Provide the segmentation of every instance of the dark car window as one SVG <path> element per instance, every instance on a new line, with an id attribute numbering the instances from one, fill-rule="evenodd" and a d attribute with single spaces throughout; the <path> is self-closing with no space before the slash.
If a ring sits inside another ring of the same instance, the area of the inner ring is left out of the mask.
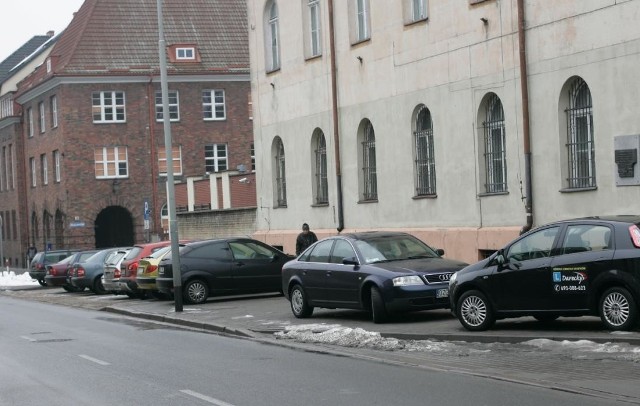
<path id="1" fill-rule="evenodd" d="M 340 240 L 336 240 L 335 246 L 330 260 L 331 263 L 336 263 L 341 264 L 345 258 L 351 258 L 356 256 L 355 252 L 353 248 L 350 243 L 344 240 L 338 239 Z"/>
<path id="2" fill-rule="evenodd" d="M 134 246 L 128 253 L 124 259 L 125 260 L 129 260 L 137 258 L 143 249 L 142 247 Z"/>
<path id="3" fill-rule="evenodd" d="M 266 258 L 270 258 L 274 256 L 274 252 L 263 246 L 256 244 L 252 242 L 230 242 L 229 245 L 235 259 L 243 259 Z"/>
<path id="4" fill-rule="evenodd" d="M 325 263 L 329 261 L 329 257 L 330 253 L 334 240 L 325 240 L 327 241 L 322 241 L 316 244 L 309 256 L 309 262 L 323 262 Z"/>
<path id="5" fill-rule="evenodd" d="M 507 255 L 507 259 L 510 260 L 522 261 L 550 256 L 551 250 L 560 227 L 551 227 L 535 232 L 523 238 L 515 243 L 510 247 Z"/>
<path id="6" fill-rule="evenodd" d="M 568 227 L 563 243 L 562 250 L 563 254 L 568 254 L 587 251 L 597 251 L 611 249 L 611 232 L 609 227 L 598 225 L 588 225 L 573 225 Z"/>
<path id="7" fill-rule="evenodd" d="M 208 244 L 197 247 L 184 254 L 187 257 L 217 260 L 223 260 L 230 259 L 230 254 L 229 249 L 226 242 L 218 242 L 216 243 Z"/>

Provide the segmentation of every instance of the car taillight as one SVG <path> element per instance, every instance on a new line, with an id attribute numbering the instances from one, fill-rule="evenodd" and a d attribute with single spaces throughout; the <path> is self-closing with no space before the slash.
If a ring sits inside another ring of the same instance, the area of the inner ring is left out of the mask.
<path id="1" fill-rule="evenodd" d="M 78 267 L 75 272 L 77 277 L 84 277 L 85 275 L 85 271 L 82 267 Z"/>
<path id="2" fill-rule="evenodd" d="M 116 278 L 120 278 L 121 276 L 121 271 L 117 269 L 114 272 L 114 276 L 112 277 Z"/>
<path id="3" fill-rule="evenodd" d="M 157 270 L 157 265 L 150 265 L 152 264 L 148 265 L 145 271 L 145 273 L 151 273 Z"/>
<path id="4" fill-rule="evenodd" d="M 634 245 L 636 248 L 640 248 L 640 229 L 635 225 L 633 225 L 629 227 L 629 233 Z"/>

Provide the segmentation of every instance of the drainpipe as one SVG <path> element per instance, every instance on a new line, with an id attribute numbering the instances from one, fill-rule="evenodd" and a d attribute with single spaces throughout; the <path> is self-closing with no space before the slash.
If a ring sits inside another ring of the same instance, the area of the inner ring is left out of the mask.
<path id="1" fill-rule="evenodd" d="M 338 224 L 337 231 L 341 232 L 344 228 L 343 201 L 340 158 L 340 149 L 339 128 L 338 109 L 337 86 L 336 50 L 335 46 L 334 23 L 334 15 L 333 0 L 328 0 L 329 24 L 330 55 L 331 67 L 332 108 L 333 127 L 335 151 L 335 163 L 337 194 Z"/>
<path id="2" fill-rule="evenodd" d="M 531 229 L 533 225 L 533 208 L 532 204 L 533 200 L 532 191 L 532 170 L 531 157 L 530 134 L 529 99 L 528 90 L 528 80 L 526 56 L 525 25 L 525 17 L 524 0 L 517 0 L 518 18 L 519 59 L 520 69 L 521 90 L 522 102 L 523 124 L 524 151 L 525 161 L 525 199 L 526 223 L 521 230 L 521 235 Z"/>

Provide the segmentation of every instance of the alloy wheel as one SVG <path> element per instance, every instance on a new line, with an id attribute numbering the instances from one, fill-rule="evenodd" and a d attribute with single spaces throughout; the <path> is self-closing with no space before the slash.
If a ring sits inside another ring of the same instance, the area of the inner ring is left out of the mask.
<path id="1" fill-rule="evenodd" d="M 298 289 L 294 289 L 291 295 L 291 305 L 295 314 L 301 314 L 303 310 L 304 304 L 304 300 L 302 292 Z"/>
<path id="2" fill-rule="evenodd" d="M 187 294 L 189 299 L 192 303 L 200 303 L 206 299 L 206 287 L 200 282 L 194 282 L 189 285 L 187 290 Z"/>
<path id="3" fill-rule="evenodd" d="M 485 303 L 482 299 L 477 296 L 470 296 L 465 299 L 461 305 L 461 315 L 466 322 L 471 326 L 475 327 L 479 326 L 486 320 L 487 316 L 487 308 Z"/>
<path id="4" fill-rule="evenodd" d="M 630 305 L 626 297 L 622 294 L 618 292 L 613 292 L 604 298 L 602 306 L 603 317 L 613 326 L 621 326 L 629 319 L 630 311 Z"/>

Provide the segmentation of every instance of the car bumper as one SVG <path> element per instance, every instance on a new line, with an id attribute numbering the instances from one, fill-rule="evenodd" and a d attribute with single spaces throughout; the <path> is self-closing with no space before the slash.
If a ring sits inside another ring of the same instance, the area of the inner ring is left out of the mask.
<path id="1" fill-rule="evenodd" d="M 122 278 L 122 276 L 119 280 L 118 285 L 119 283 L 119 289 L 125 292 L 131 292 L 133 293 L 138 291 L 138 284 L 136 280 L 131 278 Z"/>
<path id="2" fill-rule="evenodd" d="M 145 290 L 158 290 L 157 286 L 156 285 L 156 279 L 158 278 L 152 278 L 138 277 L 136 282 L 137 284 L 138 289 Z"/>
<path id="3" fill-rule="evenodd" d="M 119 282 L 117 279 L 107 280 L 103 279 L 102 282 L 103 286 L 106 291 L 113 292 L 122 292 Z"/>
<path id="4" fill-rule="evenodd" d="M 85 279 L 86 278 L 75 277 L 71 277 L 69 280 L 71 285 L 78 288 L 91 288 L 92 286 L 91 280 Z"/>
<path id="5" fill-rule="evenodd" d="M 392 287 L 385 297 L 385 303 L 386 307 L 389 312 L 395 312 L 414 311 L 436 309 L 449 308 L 450 304 L 448 293 L 448 284 L 441 285 L 415 286 Z"/>
<path id="6" fill-rule="evenodd" d="M 163 293 L 173 293 L 173 278 L 157 278 L 156 281 L 156 286 L 159 291 Z"/>
<path id="7" fill-rule="evenodd" d="M 39 280 L 44 280 L 44 279 L 46 275 L 46 271 L 29 271 L 29 275 L 32 279 Z"/>
<path id="8" fill-rule="evenodd" d="M 44 279 L 48 287 L 49 286 L 63 286 L 68 285 L 66 276 L 51 276 L 47 275 Z"/>

